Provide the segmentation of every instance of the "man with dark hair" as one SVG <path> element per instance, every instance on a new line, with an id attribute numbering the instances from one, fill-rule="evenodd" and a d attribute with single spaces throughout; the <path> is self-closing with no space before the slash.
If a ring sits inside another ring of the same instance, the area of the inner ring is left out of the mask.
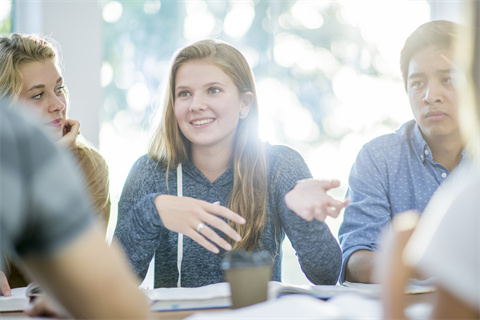
<path id="1" fill-rule="evenodd" d="M 378 137 L 363 146 L 351 170 L 347 195 L 351 200 L 344 213 L 344 218 L 339 231 L 339 239 L 343 253 L 343 263 L 339 281 L 373 283 L 372 272 L 380 235 L 395 214 L 410 210 L 423 211 L 431 197 L 452 170 L 464 162 L 464 147 L 458 123 L 458 96 L 455 84 L 457 76 L 457 72 L 453 63 L 453 45 L 458 33 L 458 24 L 446 21 L 432 21 L 424 24 L 414 31 L 406 41 L 401 53 L 401 69 L 406 91 L 415 120 L 411 120 L 404 124 L 394 133 Z"/>
<path id="2" fill-rule="evenodd" d="M 57 304 L 36 304 L 31 311 L 31 315 L 62 315 L 77 318 L 139 319 L 148 317 L 148 306 L 145 297 L 138 288 L 136 281 L 118 247 L 109 247 L 94 216 L 83 189 L 82 181 L 67 153 L 62 153 L 37 126 L 38 121 L 30 121 L 16 111 L 7 109 L 5 101 L 0 101 L 0 239 L 1 249 L 18 262 L 22 261 L 23 270 L 39 283 L 44 290 Z M 4 257 L 0 254 L 0 271 L 4 268 Z"/>

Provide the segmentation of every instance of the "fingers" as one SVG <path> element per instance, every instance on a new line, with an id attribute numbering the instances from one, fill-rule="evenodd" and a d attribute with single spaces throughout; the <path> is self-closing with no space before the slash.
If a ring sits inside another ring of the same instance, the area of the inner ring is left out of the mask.
<path id="1" fill-rule="evenodd" d="M 3 296 L 7 297 L 11 296 L 11 289 L 9 285 L 8 281 L 4 272 L 0 271 L 0 289 Z"/>
<path id="2" fill-rule="evenodd" d="M 245 223 L 245 219 L 227 208 L 215 203 L 211 204 L 206 202 L 204 207 L 206 214 L 199 216 L 201 221 L 199 223 L 208 224 L 198 230 L 198 224 L 194 228 L 191 238 L 198 243 L 203 246 L 208 250 L 217 253 L 219 252 L 217 247 L 213 246 L 211 242 L 227 251 L 231 250 L 232 248 L 231 244 L 221 237 L 213 230 L 209 226 L 213 227 L 235 241 L 240 241 L 241 237 L 229 224 L 216 216 L 220 216 L 237 223 L 241 224 Z"/>
<path id="3" fill-rule="evenodd" d="M 349 199 L 347 199 L 343 201 L 339 201 L 332 198 L 330 198 L 330 199 L 319 208 L 317 206 L 315 213 L 315 219 L 322 221 L 326 220 L 327 215 L 333 218 L 337 218 L 343 208 L 344 208 L 348 205 L 349 201 Z"/>
<path id="4" fill-rule="evenodd" d="M 336 179 L 326 180 L 322 180 L 310 178 L 306 179 L 304 179 L 297 182 L 297 184 L 294 188 L 299 188 L 306 191 L 312 189 L 316 190 L 317 192 L 324 191 L 324 192 L 329 190 L 335 188 L 339 187 L 341 185 L 340 181 Z"/>
<path id="5" fill-rule="evenodd" d="M 223 206 L 219 205 L 219 203 L 217 202 L 211 204 L 207 202 L 205 202 L 205 204 L 204 209 L 208 212 L 212 214 L 226 218 L 226 219 L 239 224 L 243 224 L 245 223 L 245 219 L 243 217 L 227 208 Z"/>
<path id="6" fill-rule="evenodd" d="M 78 120 L 66 119 L 64 129 L 65 132 L 63 136 L 63 137 L 57 142 L 65 147 L 66 147 L 70 148 L 74 146 L 79 133 L 80 127 L 80 123 Z"/>
<path id="7" fill-rule="evenodd" d="M 306 206 L 302 209 L 297 212 L 296 213 L 304 219 L 308 221 L 315 219 L 323 222 L 328 215 L 333 218 L 337 218 L 343 208 L 347 206 L 349 202 L 349 198 L 343 201 L 336 200 L 328 196 L 325 198 L 319 198 L 315 201 Z"/>
<path id="8" fill-rule="evenodd" d="M 155 205 L 165 228 L 178 233 L 181 233 L 190 238 L 208 250 L 215 253 L 219 253 L 218 247 L 222 248 L 228 251 L 232 249 L 231 245 L 217 233 L 218 230 L 235 241 L 240 241 L 241 237 L 223 218 L 239 224 L 245 223 L 245 219 L 223 206 L 188 197 L 179 197 L 167 195 L 158 195 L 155 200 Z M 205 225 L 201 229 L 197 226 L 201 224 Z M 212 228 L 218 229 L 215 232 Z"/>
<path id="9" fill-rule="evenodd" d="M 203 221 L 207 223 L 209 225 L 224 233 L 226 235 L 232 239 L 237 242 L 241 240 L 241 236 L 229 225 L 223 220 L 216 217 L 212 215 L 206 215 Z M 200 230 L 203 231 L 204 229 Z M 201 233 L 204 234 L 204 232 Z"/>
<path id="10" fill-rule="evenodd" d="M 189 237 L 203 247 L 208 250 L 216 254 L 220 253 L 218 247 L 220 247 L 227 251 L 231 250 L 232 246 L 224 239 L 217 234 L 214 230 L 207 226 L 206 226 L 197 231 L 192 229 L 190 234 L 184 234 Z"/>
<path id="11" fill-rule="evenodd" d="M 298 182 L 293 189 L 288 192 L 285 196 L 285 202 L 288 208 L 304 219 L 308 221 L 315 219 L 323 222 L 328 215 L 335 218 L 339 215 L 342 209 L 348 204 L 349 200 L 340 201 L 333 198 L 327 194 L 329 190 L 340 186 L 340 181 L 335 179 L 331 180 L 305 179 Z"/>
<path id="12" fill-rule="evenodd" d="M 321 180 L 320 183 L 321 181 L 320 185 L 323 186 L 324 190 L 326 191 L 331 189 L 336 188 L 340 186 L 340 181 L 336 179 L 331 179 L 333 180 Z"/>

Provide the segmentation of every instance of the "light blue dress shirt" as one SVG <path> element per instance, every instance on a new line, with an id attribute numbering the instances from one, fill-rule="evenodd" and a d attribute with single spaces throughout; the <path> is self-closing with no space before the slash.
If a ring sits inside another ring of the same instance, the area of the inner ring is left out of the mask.
<path id="1" fill-rule="evenodd" d="M 351 200 L 344 213 L 344 219 L 339 230 L 339 239 L 343 254 L 342 270 L 339 278 L 340 284 L 344 281 L 346 263 L 351 254 L 358 250 L 377 250 L 378 240 L 383 230 L 389 223 L 394 215 L 412 209 L 422 212 L 436 190 L 450 173 L 445 167 L 433 160 L 431 151 L 423 137 L 415 120 L 410 120 L 401 126 L 396 132 L 378 137 L 363 146 L 359 153 L 350 173 L 347 195 Z M 466 161 L 463 157 L 460 166 Z"/>

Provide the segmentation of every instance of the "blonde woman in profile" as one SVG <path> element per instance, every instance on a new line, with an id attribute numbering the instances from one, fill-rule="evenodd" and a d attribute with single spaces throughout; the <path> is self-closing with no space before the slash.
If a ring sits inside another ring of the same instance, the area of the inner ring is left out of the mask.
<path id="1" fill-rule="evenodd" d="M 244 56 L 234 47 L 221 41 L 203 40 L 186 47 L 174 56 L 165 88 L 161 122 L 156 128 L 148 152 L 135 163 L 125 183 L 119 204 L 118 219 L 115 236 L 123 246 L 137 276 L 144 278 L 151 259 L 155 255 L 154 287 L 195 287 L 225 281 L 219 264 L 227 250 L 267 251 L 273 259 L 273 280 L 281 281 L 282 242 L 287 235 L 295 249 L 303 271 L 310 281 L 317 284 L 335 284 L 340 271 L 341 257 L 339 246 L 326 224 L 318 220 L 306 221 L 289 209 L 284 200 L 286 194 L 295 187 L 297 181 L 311 177 L 310 171 L 300 154 L 287 146 L 273 145 L 260 141 L 258 134 L 258 106 L 253 74 Z"/>
<path id="2" fill-rule="evenodd" d="M 17 101 L 33 113 L 37 114 L 42 124 L 52 135 L 53 139 L 63 146 L 72 150 L 77 161 L 78 168 L 83 174 L 86 184 L 86 188 L 96 210 L 104 224 L 106 230 L 110 213 L 110 205 L 108 167 L 102 156 L 80 136 L 80 122 L 67 118 L 68 102 L 67 92 L 61 72 L 59 55 L 55 41 L 35 35 L 12 34 L 0 38 L 0 98 L 5 98 L 12 101 L 12 107 Z M 14 287 L 26 286 L 27 282 L 12 264 L 7 281 L 0 279 L 2 293 L 9 296 L 9 286 Z"/>

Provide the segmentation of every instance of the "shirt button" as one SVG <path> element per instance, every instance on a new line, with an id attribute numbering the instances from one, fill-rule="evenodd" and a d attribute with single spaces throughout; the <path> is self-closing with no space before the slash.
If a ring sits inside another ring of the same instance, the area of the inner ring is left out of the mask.
<path id="1" fill-rule="evenodd" d="M 445 172 L 441 174 L 442 178 L 446 178 L 447 176 L 447 172 L 446 174 Z"/>
<path id="2" fill-rule="evenodd" d="M 424 157 L 423 154 L 422 156 L 421 154 L 420 157 L 423 161 Z"/>
<path id="3" fill-rule="evenodd" d="M 430 153 L 428 152 L 430 151 L 426 150 L 424 151 L 425 155 L 428 155 Z"/>

